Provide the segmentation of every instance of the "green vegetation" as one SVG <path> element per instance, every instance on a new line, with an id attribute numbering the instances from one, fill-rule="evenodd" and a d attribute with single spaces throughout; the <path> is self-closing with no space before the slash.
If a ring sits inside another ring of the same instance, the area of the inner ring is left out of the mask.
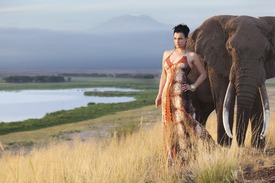
<path id="1" fill-rule="evenodd" d="M 7 83 L 56 83 L 65 82 L 65 78 L 62 76 L 53 75 L 49 76 L 45 76 L 41 75 L 43 76 L 13 76 L 5 77 L 3 80 Z"/>
<path id="2" fill-rule="evenodd" d="M 270 88 L 275 88 L 275 83 L 266 83 L 266 86 Z"/>
<path id="3" fill-rule="evenodd" d="M 152 105 L 154 104 L 154 100 L 157 93 L 157 79 L 144 79 L 100 78 L 72 78 L 72 82 L 62 83 L 46 83 L 48 84 L 30 83 L 24 84 L 0 83 L 1 89 L 36 89 L 50 89 L 82 87 L 109 87 L 128 88 L 141 89 L 143 90 L 132 92 L 114 92 L 110 91 L 106 92 L 85 92 L 85 95 L 90 96 L 130 96 L 135 98 L 135 101 L 124 103 L 120 103 L 106 104 L 98 103 L 100 104 L 89 103 L 87 107 L 82 107 L 71 110 L 63 110 L 51 113 L 46 114 L 44 118 L 38 119 L 30 119 L 23 121 L 19 122 L 5 123 L 0 123 L 0 135 L 9 134 L 7 133 L 15 132 L 33 130 L 64 124 L 73 123 L 89 119 L 93 119 L 102 116 L 120 111 L 135 109 L 145 106 Z"/>
<path id="4" fill-rule="evenodd" d="M 234 181 L 232 173 L 238 169 L 238 165 L 236 161 L 233 160 L 229 161 L 225 161 L 217 158 L 216 163 L 212 165 L 211 163 L 207 162 L 208 164 L 204 166 L 200 166 L 201 170 L 197 172 L 199 172 L 195 177 L 195 182 L 207 183 L 216 182 L 225 183 Z"/>
<path id="5" fill-rule="evenodd" d="M 145 79 L 123 78 L 101 77 L 95 78 L 97 77 L 71 77 L 70 82 L 58 83 L 21 83 L 23 84 L 17 83 L 5 83 L 1 78 L 0 81 L 0 90 L 12 90 L 33 89 L 55 89 L 76 88 L 80 88 L 101 87 L 112 87 L 123 88 L 144 89 L 156 89 L 158 86 L 159 79 Z"/>
<path id="6" fill-rule="evenodd" d="M 111 134 L 111 137 L 114 137 L 118 139 L 125 138 L 127 137 L 127 135 L 133 134 L 133 133 L 138 131 L 138 129 L 139 131 L 141 126 L 140 123 L 135 122 L 131 121 L 124 121 L 118 124 L 114 127 L 110 129 L 109 133 Z"/>

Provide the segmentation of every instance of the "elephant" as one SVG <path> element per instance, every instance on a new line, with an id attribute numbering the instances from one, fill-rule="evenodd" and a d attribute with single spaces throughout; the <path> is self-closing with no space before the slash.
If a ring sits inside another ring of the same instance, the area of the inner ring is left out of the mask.
<path id="1" fill-rule="evenodd" d="M 234 112 L 236 107 L 236 139 L 239 147 L 244 146 L 245 139 L 249 121 L 251 122 L 251 130 L 252 134 L 251 143 L 251 147 L 261 148 L 265 148 L 265 136 L 268 128 L 270 112 L 269 105 L 265 83 L 266 80 L 275 76 L 275 17 L 261 17 L 257 18 L 249 16 L 220 15 L 214 16 L 206 20 L 188 36 L 187 49 L 195 52 L 199 55 L 204 66 L 207 72 L 207 79 L 197 89 L 192 98 L 194 107 L 196 111 L 196 120 L 205 125 L 207 119 L 211 112 L 215 110 L 217 115 L 217 143 L 224 146 L 231 146 L 232 142 L 232 132 L 234 120 Z M 197 69 L 193 69 L 188 76 L 191 83 L 194 83 L 198 75 Z"/>

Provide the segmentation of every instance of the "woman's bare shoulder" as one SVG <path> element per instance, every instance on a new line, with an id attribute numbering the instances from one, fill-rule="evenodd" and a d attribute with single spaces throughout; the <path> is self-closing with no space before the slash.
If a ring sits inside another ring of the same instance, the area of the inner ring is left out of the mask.
<path id="1" fill-rule="evenodd" d="M 189 64 L 191 67 L 192 68 L 194 62 L 197 62 L 199 59 L 198 54 L 195 52 L 187 52 L 187 57 Z"/>
<path id="2" fill-rule="evenodd" d="M 195 52 L 191 52 L 191 51 L 187 53 L 190 57 L 197 57 L 199 55 Z"/>
<path id="3" fill-rule="evenodd" d="M 165 50 L 163 54 L 164 57 L 168 57 L 174 50 Z"/>
<path id="4" fill-rule="evenodd" d="M 199 60 L 199 55 L 195 52 L 189 52 L 188 51 L 187 56 L 192 62 L 195 60 Z"/>
<path id="5" fill-rule="evenodd" d="M 165 50 L 164 53 L 169 54 L 170 54 L 175 50 Z"/>

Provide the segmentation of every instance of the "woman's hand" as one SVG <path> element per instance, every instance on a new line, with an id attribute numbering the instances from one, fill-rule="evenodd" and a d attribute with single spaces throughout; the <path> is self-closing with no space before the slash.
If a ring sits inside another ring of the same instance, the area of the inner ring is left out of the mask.
<path id="1" fill-rule="evenodd" d="M 182 89 L 185 93 L 186 92 L 190 90 L 191 92 L 191 85 L 187 84 L 182 84 Z"/>
<path id="2" fill-rule="evenodd" d="M 155 100 L 155 107 L 158 108 L 161 104 L 161 97 L 157 97 Z"/>

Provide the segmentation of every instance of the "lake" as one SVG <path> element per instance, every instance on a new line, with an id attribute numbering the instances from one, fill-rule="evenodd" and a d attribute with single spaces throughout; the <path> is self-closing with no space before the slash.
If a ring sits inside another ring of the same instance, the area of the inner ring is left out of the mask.
<path id="1" fill-rule="evenodd" d="M 107 97 L 89 96 L 85 96 L 84 93 L 86 91 L 137 91 L 132 89 L 110 88 L 79 88 L 75 89 L 70 89 L 48 90 L 29 90 L 7 91 L 0 91 L 0 122 L 9 122 L 20 121 L 33 118 L 42 118 L 45 114 L 61 110 L 68 110 L 73 109 L 78 107 L 87 106 L 87 104 L 91 102 L 96 103 L 111 103 L 128 102 L 136 100 L 132 97 Z"/>

